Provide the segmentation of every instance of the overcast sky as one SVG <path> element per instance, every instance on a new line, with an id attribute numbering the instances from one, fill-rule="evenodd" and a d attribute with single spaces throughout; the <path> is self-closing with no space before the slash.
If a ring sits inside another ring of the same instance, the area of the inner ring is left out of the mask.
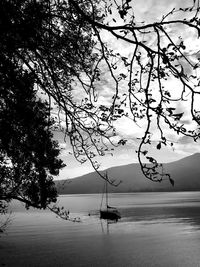
<path id="1" fill-rule="evenodd" d="M 135 151 L 138 147 L 139 142 L 137 138 L 141 136 L 144 131 L 142 123 L 137 126 L 129 119 L 124 117 L 116 124 L 117 130 L 117 134 L 120 136 L 128 139 L 127 145 L 119 147 L 113 151 L 113 155 L 108 155 L 99 159 L 101 165 L 101 169 L 105 169 L 114 166 L 123 165 L 137 162 L 137 155 Z M 135 15 L 137 21 L 145 21 L 150 22 L 161 19 L 162 15 L 167 13 L 175 7 L 181 7 L 188 6 L 194 1 L 186 0 L 141 0 L 139 1 L 133 1 L 134 5 Z M 151 151 L 151 155 L 156 157 L 159 162 L 171 162 L 200 151 L 199 144 L 194 142 L 187 137 L 179 136 L 177 137 L 175 133 L 166 129 L 165 130 L 168 138 L 175 142 L 174 149 L 169 147 L 157 150 L 152 143 Z M 62 158 L 67 166 L 61 171 L 59 176 L 55 179 L 64 179 L 76 177 L 94 171 L 89 163 L 79 164 L 73 157 L 68 141 L 64 142 L 62 134 L 58 133 L 55 133 L 55 138 L 59 140 L 62 148 Z M 103 102 L 108 101 L 111 94 L 109 80 L 105 74 L 101 87 L 101 101 Z M 125 44 L 118 42 L 117 46 L 115 41 L 113 41 L 110 36 L 104 34 L 105 40 L 113 44 L 114 49 L 118 49 L 128 54 L 129 49 Z M 194 38 L 194 37 L 191 33 L 191 36 L 186 33 L 185 38 L 187 39 L 187 43 L 191 43 L 191 50 L 193 46 L 195 47 L 200 45 L 199 40 Z M 172 81 L 169 81 L 169 86 L 177 88 L 179 85 Z M 186 110 L 187 102 L 185 107 L 181 105 L 176 107 L 181 110 Z M 185 122 L 188 123 L 187 112 L 186 112 Z"/>

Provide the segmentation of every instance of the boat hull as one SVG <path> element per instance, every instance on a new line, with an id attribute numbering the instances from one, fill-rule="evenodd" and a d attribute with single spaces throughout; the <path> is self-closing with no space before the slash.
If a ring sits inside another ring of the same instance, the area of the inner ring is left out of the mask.
<path id="1" fill-rule="evenodd" d="M 120 219 L 121 217 L 121 216 L 117 210 L 100 210 L 100 219 L 116 220 Z"/>

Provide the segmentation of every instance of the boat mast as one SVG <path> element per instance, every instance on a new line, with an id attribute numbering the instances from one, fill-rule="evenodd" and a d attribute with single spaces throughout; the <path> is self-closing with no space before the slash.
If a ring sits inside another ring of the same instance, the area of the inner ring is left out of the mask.
<path id="1" fill-rule="evenodd" d="M 106 172 L 106 207 L 108 211 L 108 196 L 107 187 L 108 177 Z"/>

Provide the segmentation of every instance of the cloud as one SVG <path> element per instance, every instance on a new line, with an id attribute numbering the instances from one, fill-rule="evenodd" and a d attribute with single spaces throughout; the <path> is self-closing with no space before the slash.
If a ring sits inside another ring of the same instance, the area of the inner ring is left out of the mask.
<path id="1" fill-rule="evenodd" d="M 184 144 L 185 145 L 186 144 L 190 144 L 195 146 L 198 144 L 195 142 L 194 141 L 191 137 L 186 136 L 182 136 L 184 137 L 180 137 L 178 140 L 179 145 L 180 144 Z"/>
<path id="2" fill-rule="evenodd" d="M 200 142 L 187 142 L 186 138 L 185 140 L 181 140 L 182 142 L 183 143 L 179 143 L 174 145 L 175 151 L 178 154 L 180 154 L 184 156 L 190 155 L 195 153 L 199 153 L 200 151 Z"/>
<path id="3" fill-rule="evenodd" d="M 117 135 L 115 139 L 116 142 L 122 138 L 129 139 L 126 145 L 114 149 L 113 156 L 109 155 L 99 158 L 98 159 L 101 164 L 101 170 L 113 166 L 127 164 L 134 162 L 137 162 L 137 156 L 135 152 L 137 149 L 139 142 L 137 138 L 141 138 L 145 132 L 146 120 L 139 120 L 138 125 L 131 120 L 125 117 L 123 117 L 114 123 Z M 194 142 L 191 138 L 184 136 L 178 137 L 175 132 L 163 123 L 161 125 L 165 135 L 169 141 L 175 142 L 174 146 L 175 150 L 173 153 L 172 148 L 163 146 L 161 150 L 156 150 L 156 140 L 158 141 L 160 137 L 157 130 L 156 120 L 153 118 L 151 130 L 154 134 L 154 141 L 152 146 L 149 146 L 149 152 L 153 154 L 161 162 L 166 162 L 175 160 L 187 155 L 200 151 L 199 144 Z M 163 15 L 171 11 L 174 7 L 179 8 L 179 7 L 183 8 L 193 3 L 193 1 L 171 0 L 165 1 L 167 0 L 142 0 L 138 1 L 133 1 L 135 19 L 139 24 L 143 21 L 150 22 L 161 19 Z M 62 149 L 62 157 L 68 165 L 62 172 L 61 170 L 60 178 L 64 178 L 78 176 L 94 171 L 89 163 L 79 164 L 70 153 L 70 145 L 68 141 L 64 142 L 64 135 L 60 133 L 55 133 L 55 138 L 60 142 Z M 105 63 L 101 63 L 101 81 L 94 84 L 98 95 L 98 100 L 97 104 L 103 104 L 108 105 L 111 103 L 111 99 L 115 91 L 115 82 L 111 76 Z M 120 40 L 117 40 L 111 36 L 108 32 L 102 30 L 101 35 L 102 37 L 116 53 L 118 52 L 123 55 L 129 57 L 133 54 L 134 46 Z M 186 38 L 186 53 L 191 53 L 191 54 L 199 48 L 199 40 L 194 40 L 194 32 L 190 31 L 185 31 L 184 27 L 178 25 L 178 27 L 171 27 L 167 30 L 173 37 L 182 32 L 184 38 Z M 191 128 L 195 128 L 197 125 L 191 123 L 189 92 L 187 91 L 184 95 L 189 100 L 172 106 L 176 108 L 176 113 L 185 112 L 180 122 Z M 165 88 L 168 88 L 174 98 L 179 98 L 183 89 L 177 79 L 169 79 L 165 84 Z M 80 101 L 86 94 L 77 84 L 72 92 L 75 100 Z M 119 91 L 122 95 L 128 89 L 127 80 L 120 82 Z M 118 63 L 115 73 L 118 74 L 124 71 L 124 67 Z M 153 46 L 157 45 L 154 38 L 149 38 L 148 42 Z M 185 13 L 174 13 L 178 18 Z M 191 69 L 185 66 L 187 73 L 191 73 Z M 159 95 L 154 90 L 155 98 Z M 194 61 L 196 56 L 194 53 L 192 60 Z M 174 38 L 176 43 L 178 41 L 178 37 Z M 123 24 L 121 20 L 119 24 Z"/>

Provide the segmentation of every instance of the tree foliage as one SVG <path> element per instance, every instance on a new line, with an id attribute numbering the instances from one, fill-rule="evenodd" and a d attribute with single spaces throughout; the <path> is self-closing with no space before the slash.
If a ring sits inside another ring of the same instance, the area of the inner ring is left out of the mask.
<path id="1" fill-rule="evenodd" d="M 115 143 L 118 133 L 115 127 L 117 121 L 126 117 L 131 119 L 136 125 L 142 121 L 145 128 L 142 137 L 137 138 L 140 143 L 137 150 L 138 158 L 145 176 L 152 181 L 160 181 L 167 178 L 173 185 L 173 181 L 160 164 L 149 153 L 148 145 L 153 145 L 159 150 L 164 146 L 173 146 L 173 140 L 169 139 L 165 132 L 166 126 L 175 133 L 192 138 L 196 142 L 199 138 L 199 116 L 200 112 L 198 104 L 199 97 L 199 50 L 197 46 L 190 47 L 191 39 L 197 42 L 200 34 L 199 1 L 191 1 L 188 7 L 174 8 L 153 22 L 138 21 L 134 9 L 134 1 L 128 0 L 117 1 L 113 0 L 108 1 L 100 0 L 93 1 L 87 0 L 22 0 L 18 1 L 10 0 L 3 0 L 0 4 L 0 28 L 1 32 L 0 51 L 2 78 L 2 89 L 6 85 L 9 90 L 3 93 L 5 98 L 17 102 L 18 97 L 23 98 L 21 92 L 23 91 L 24 101 L 29 101 L 29 105 L 41 107 L 40 113 L 46 114 L 40 118 L 41 125 L 47 127 L 47 114 L 53 115 L 50 111 L 52 106 L 57 112 L 57 128 L 61 127 L 61 120 L 65 121 L 64 133 L 69 138 L 75 158 L 83 164 L 88 159 L 97 171 L 99 166 L 96 157 L 110 153 L 110 144 L 116 146 L 126 144 L 127 140 L 120 136 Z M 45 168 L 50 170 L 49 158 L 50 154 L 43 145 L 36 156 L 36 148 L 31 145 L 32 154 L 20 149 L 21 141 L 26 143 L 23 134 L 21 140 L 14 140 L 18 146 L 6 148 L 11 149 L 13 154 L 21 154 L 19 158 L 13 156 L 19 166 L 24 167 L 14 170 L 16 179 L 22 179 L 24 173 L 32 170 L 32 161 L 36 169 L 40 169 L 40 159 L 44 164 Z M 21 183 L 20 188 L 33 201 L 37 202 L 43 198 L 37 184 Z M 39 127 L 35 134 L 28 132 L 33 139 L 40 135 L 42 145 L 46 135 L 53 150 L 57 151 L 56 145 L 51 141 L 51 133 L 43 127 L 43 135 L 39 134 Z M 33 85 L 38 90 L 46 94 L 47 102 L 44 107 L 42 103 L 34 100 L 35 105 L 30 101 L 34 98 Z M 105 83 L 109 88 L 109 98 L 106 103 L 101 100 Z M 14 130 L 20 136 L 20 128 L 13 127 L 11 136 L 16 136 Z M 9 75 L 14 75 L 10 81 L 17 84 L 9 84 L 7 69 L 12 70 Z M 179 111 L 177 103 L 184 107 L 186 101 L 188 110 Z M 44 199 L 54 200 L 54 193 L 48 197 L 46 191 Z M 4 165 L 7 158 L 7 152 L 0 158 Z M 30 82 L 29 86 L 18 85 L 20 79 L 24 84 Z M 10 87 L 16 88 L 12 96 Z M 40 175 L 46 179 L 45 175 L 41 170 Z M 6 187 L 8 184 L 7 179 L 3 179 Z M 48 157 L 43 159 L 44 150 Z M 127 47 L 120 50 L 117 46 Z M 144 158 L 151 164 L 145 164 Z M 50 189 L 52 180 L 48 180 Z M 193 124 L 185 123 L 187 119 Z M 46 205 L 41 201 L 41 207 Z M 5 68 L 8 63 L 10 68 Z M 29 192 L 34 192 L 33 197 Z"/>
<path id="2" fill-rule="evenodd" d="M 67 127 L 73 128 L 71 120 L 78 121 L 80 109 L 72 100 L 71 85 L 74 79 L 80 80 L 80 74 L 90 75 L 92 62 L 91 54 L 94 43 L 91 37 L 91 31 L 87 24 L 65 1 L 3 0 L 0 4 L 0 30 L 1 34 L 0 47 L 0 130 L 0 213 L 6 211 L 5 201 L 8 202 L 14 198 L 25 203 L 27 208 L 31 206 L 38 208 L 46 208 L 47 206 L 58 215 L 62 214 L 57 211 L 57 207 L 49 207 L 49 203 L 56 201 L 57 194 L 52 175 L 57 175 L 64 164 L 58 157 L 60 151 L 58 143 L 54 141 L 52 131 L 55 126 L 55 120 L 51 117 L 52 100 L 54 100 L 58 110 L 62 110 L 67 114 L 66 121 Z M 45 94 L 44 101 L 38 98 L 38 94 Z M 88 6 L 83 5 L 84 9 Z"/>
<path id="3" fill-rule="evenodd" d="M 101 81 L 102 66 L 104 66 L 109 74 L 109 83 L 112 96 L 112 101 L 107 105 L 100 106 L 101 114 L 101 125 L 105 124 L 113 126 L 113 122 L 123 117 L 128 117 L 137 124 L 144 120 L 144 132 L 142 137 L 137 137 L 140 142 L 137 150 L 138 158 L 145 176 L 152 181 L 161 181 L 167 178 L 173 185 L 174 183 L 169 174 L 165 173 L 162 164 L 159 164 L 156 159 L 149 155 L 149 146 L 154 146 L 159 150 L 164 146 L 173 146 L 174 140 L 170 140 L 165 131 L 166 127 L 178 135 L 186 136 L 196 141 L 198 140 L 200 135 L 199 128 L 199 117 L 200 113 L 199 104 L 199 69 L 200 65 L 199 48 L 198 44 L 200 32 L 199 1 L 190 1 L 189 6 L 174 8 L 165 14 L 161 14 L 160 18 L 152 22 L 138 21 L 134 11 L 135 2 L 130 0 L 122 1 L 105 1 L 104 8 L 102 8 L 101 18 L 104 18 L 103 22 L 94 19 L 92 5 L 90 11 L 86 13 L 80 7 L 78 1 L 73 0 L 69 0 L 69 2 L 85 20 L 90 24 L 97 41 L 98 57 L 98 62 L 94 71 L 98 71 L 99 78 Z M 123 44 L 124 49 L 118 49 L 115 43 L 119 45 Z M 126 141 L 122 138 L 118 143 L 124 145 Z M 151 164 L 145 164 L 144 158 Z M 113 135 L 117 134 L 114 127 Z M 109 39 L 111 44 L 107 42 L 109 34 Z M 191 40 L 195 43 L 192 45 Z"/>
<path id="4" fill-rule="evenodd" d="M 57 142 L 52 139 L 51 127 L 53 123 L 49 116 L 49 106 L 36 97 L 36 92 L 34 89 L 34 83 L 33 76 L 26 71 L 22 72 L 8 60 L 1 58 L 0 75 L 1 82 L 0 99 L 0 106 L 1 110 L 0 115 L 0 156 L 0 199 L 7 201 L 17 199 L 25 203 L 27 207 L 31 206 L 39 208 L 46 208 L 49 203 L 56 201 L 57 193 L 55 189 L 53 179 L 51 175 L 57 175 L 61 167 L 63 167 L 63 163 L 58 157 L 60 150 Z"/>

